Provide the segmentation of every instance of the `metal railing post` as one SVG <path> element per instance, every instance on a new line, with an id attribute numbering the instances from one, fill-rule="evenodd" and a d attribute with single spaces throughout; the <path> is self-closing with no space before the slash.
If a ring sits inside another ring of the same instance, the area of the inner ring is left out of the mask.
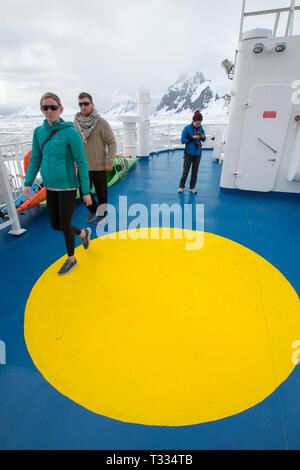
<path id="1" fill-rule="evenodd" d="M 242 40 L 243 28 L 245 14 L 246 0 L 243 0 L 242 8 L 241 19 L 240 26 L 239 41 L 241 41 Z"/>
<path id="2" fill-rule="evenodd" d="M 8 178 L 8 174 L 3 159 L 2 152 L 0 148 L 0 184 L 3 194 L 3 198 L 5 202 L 9 219 L 7 221 L 0 223 L 0 230 L 5 228 L 8 226 L 12 227 L 9 233 L 15 235 L 19 235 L 25 232 L 26 230 L 21 228 L 13 197 L 11 191 L 9 184 Z"/>

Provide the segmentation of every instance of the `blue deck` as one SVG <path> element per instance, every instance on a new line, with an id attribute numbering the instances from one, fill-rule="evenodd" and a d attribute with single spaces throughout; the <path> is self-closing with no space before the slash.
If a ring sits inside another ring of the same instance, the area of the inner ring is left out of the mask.
<path id="1" fill-rule="evenodd" d="M 218 421 L 195 425 L 172 427 L 149 426 L 126 423 L 95 414 L 78 405 L 58 392 L 46 381 L 34 365 L 26 347 L 23 330 L 25 305 L 32 288 L 43 272 L 55 261 L 65 254 L 64 238 L 50 229 L 46 207 L 38 207 L 21 216 L 21 225 L 28 230 L 21 237 L 14 237 L 8 234 L 8 229 L 0 231 L 1 268 L 0 273 L 1 297 L 0 306 L 0 339 L 6 344 L 6 364 L 0 365 L 0 449 L 7 449 L 167 449 L 203 449 L 234 450 L 247 449 L 290 450 L 300 449 L 300 435 L 299 431 L 300 411 L 299 393 L 300 385 L 300 367 L 296 366 L 293 372 L 283 384 L 261 403 L 241 413 Z M 178 151 L 155 154 L 148 159 L 138 162 L 123 179 L 109 189 L 109 202 L 117 207 L 119 195 L 128 195 L 128 204 L 143 203 L 150 209 L 150 204 L 196 203 L 205 205 L 205 231 L 220 235 L 244 245 L 263 257 L 281 271 L 299 295 L 300 291 L 299 263 L 300 257 L 300 220 L 299 213 L 300 195 L 222 190 L 219 186 L 221 167 L 213 158 L 211 151 L 204 151 L 198 177 L 198 193 L 196 197 L 186 191 L 184 195 L 176 194 L 182 167 L 182 151 Z M 85 218 L 87 209 L 78 201 L 72 223 L 81 227 Z M 92 238 L 96 237 L 95 225 L 92 224 Z M 139 289 L 146 288 L 139 282 Z"/>

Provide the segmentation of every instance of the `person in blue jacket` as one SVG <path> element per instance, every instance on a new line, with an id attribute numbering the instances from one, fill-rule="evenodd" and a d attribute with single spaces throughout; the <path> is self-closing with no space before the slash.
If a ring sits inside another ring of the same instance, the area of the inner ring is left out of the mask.
<path id="1" fill-rule="evenodd" d="M 88 168 L 83 145 L 80 135 L 72 122 L 66 122 L 60 118 L 63 108 L 59 96 L 49 92 L 44 94 L 40 100 L 41 110 L 45 117 L 43 125 L 39 126 L 34 130 L 31 155 L 29 165 L 26 173 L 24 187 L 24 194 L 28 199 L 30 195 L 30 188 L 40 168 L 46 192 L 47 207 L 52 228 L 63 232 L 67 249 L 68 257 L 58 273 L 60 275 L 68 274 L 78 263 L 74 255 L 75 243 L 75 234 L 79 236 L 86 250 L 90 243 L 91 228 L 87 228 L 82 230 L 71 225 L 71 221 L 74 209 L 77 190 L 79 183 L 76 171 L 77 167 L 83 199 L 87 206 L 91 204 L 90 187 Z"/>
<path id="2" fill-rule="evenodd" d="M 191 165 L 192 169 L 190 183 L 190 190 L 193 194 L 197 194 L 196 185 L 198 170 L 201 158 L 202 150 L 202 142 L 205 142 L 206 138 L 204 130 L 202 126 L 203 117 L 201 113 L 197 110 L 194 114 L 192 119 L 192 123 L 184 128 L 182 132 L 181 141 L 185 145 L 183 171 L 180 182 L 178 192 L 180 193 L 184 192 L 185 185 Z"/>

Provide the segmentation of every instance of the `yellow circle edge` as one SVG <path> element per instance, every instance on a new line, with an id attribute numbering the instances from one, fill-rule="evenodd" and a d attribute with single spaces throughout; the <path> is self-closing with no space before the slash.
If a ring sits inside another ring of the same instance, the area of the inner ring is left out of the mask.
<path id="1" fill-rule="evenodd" d="M 75 254 L 80 264 L 67 276 L 56 275 L 64 259 L 59 259 L 46 270 L 33 287 L 26 306 L 24 327 L 25 341 L 33 361 L 46 380 L 61 393 L 90 411 L 126 422 L 162 426 L 183 426 L 222 419 L 243 411 L 259 403 L 272 393 L 294 370 L 292 342 L 300 338 L 300 313 L 298 296 L 284 276 L 266 260 L 242 245 L 214 234 L 173 229 L 141 229 L 121 232 L 93 240 L 88 250 L 78 247 Z M 200 249 L 189 248 L 198 238 Z"/>

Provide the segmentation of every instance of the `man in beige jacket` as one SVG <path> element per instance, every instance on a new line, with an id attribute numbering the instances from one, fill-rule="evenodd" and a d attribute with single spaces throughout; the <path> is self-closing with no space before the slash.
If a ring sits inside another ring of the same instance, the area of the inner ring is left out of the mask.
<path id="1" fill-rule="evenodd" d="M 82 138 L 85 150 L 88 167 L 91 186 L 94 185 L 97 197 L 98 205 L 92 196 L 93 202 L 92 206 L 87 206 L 89 213 L 86 220 L 90 222 L 94 221 L 96 224 L 100 222 L 106 217 L 107 201 L 107 171 L 111 171 L 113 167 L 113 163 L 116 153 L 116 141 L 112 130 L 108 122 L 98 114 L 94 106 L 92 96 L 85 92 L 79 93 L 78 102 L 81 110 L 75 115 L 74 122 L 75 127 L 79 132 Z M 96 216 L 97 208 L 101 206 L 101 215 Z"/>

